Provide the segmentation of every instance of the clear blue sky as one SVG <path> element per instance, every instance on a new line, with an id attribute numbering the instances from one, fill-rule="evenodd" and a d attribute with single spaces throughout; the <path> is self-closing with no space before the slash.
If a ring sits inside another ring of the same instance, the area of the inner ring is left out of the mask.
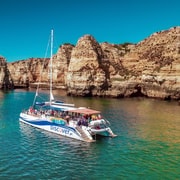
<path id="1" fill-rule="evenodd" d="M 168 29 L 172 27 L 180 25 L 180 0 L 0 0 L 0 55 L 6 58 L 7 62 L 24 59 L 32 57 L 44 57 L 49 36 L 51 30 L 53 27 L 55 40 L 54 53 L 55 53 L 60 45 L 64 43 L 69 43 L 76 44 L 79 38 L 86 34 L 92 34 L 99 43 L 107 41 L 106 42 L 118 44 L 128 42 L 137 43 L 157 31 Z"/>

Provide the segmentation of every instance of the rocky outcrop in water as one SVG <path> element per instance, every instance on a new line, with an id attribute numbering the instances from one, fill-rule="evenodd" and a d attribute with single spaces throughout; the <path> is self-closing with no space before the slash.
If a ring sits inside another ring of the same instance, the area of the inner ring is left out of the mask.
<path id="1" fill-rule="evenodd" d="M 176 27 L 165 31 L 155 33 L 143 41 L 139 43 L 127 54 L 125 56 L 122 60 L 123 66 L 129 69 L 129 78 L 130 82 L 135 84 L 138 88 L 137 90 L 142 94 L 149 97 L 157 97 L 165 99 L 179 99 L 180 97 L 180 38 L 180 27 Z"/>
<path id="2" fill-rule="evenodd" d="M 15 61 L 17 62 L 8 63 L 8 68 L 13 79 L 15 87 L 29 87 L 30 84 L 39 82 L 46 83 L 48 82 L 48 69 L 49 59 L 39 58 L 30 58 L 26 60 Z"/>
<path id="3" fill-rule="evenodd" d="M 92 36 L 85 36 L 80 38 L 75 48 L 73 49 L 68 71 L 67 80 L 69 83 L 67 84 L 69 93 L 75 95 L 111 96 L 116 97 L 122 97 L 141 96 L 154 97 L 166 99 L 180 99 L 180 48 L 179 44 L 180 40 L 180 27 L 175 27 L 168 30 L 157 33 L 155 33 L 143 41 L 135 45 L 128 44 L 128 43 L 121 45 L 114 45 L 107 43 L 98 44 Z"/>
<path id="4" fill-rule="evenodd" d="M 103 62 L 103 53 L 101 47 L 98 43 L 93 37 L 89 35 L 86 35 L 79 39 L 79 40 L 77 44 L 73 49 L 71 55 L 70 63 L 68 68 L 67 77 L 67 82 L 68 92 L 69 94 L 85 96 L 88 95 L 101 95 L 103 90 L 107 89 L 107 82 L 108 78 L 106 77 L 108 72 L 104 69 L 105 64 Z"/>
<path id="5" fill-rule="evenodd" d="M 68 94 L 80 96 L 101 96 L 122 97 L 143 96 L 166 99 L 180 99 L 180 27 L 175 27 L 168 30 L 155 33 L 137 44 L 132 44 L 128 43 L 120 44 L 98 43 L 92 35 L 86 35 L 80 38 L 75 46 L 68 44 L 63 44 L 53 58 L 53 78 L 54 86 L 58 88 L 66 88 Z M 42 82 L 46 84 L 48 83 L 48 59 L 44 60 L 40 58 L 36 59 L 32 58 L 31 59 L 19 61 L 12 63 L 8 63 L 8 68 L 15 84 L 30 85 L 39 81 L 41 72 L 42 70 Z"/>
<path id="6" fill-rule="evenodd" d="M 66 88 L 67 84 L 67 74 L 69 65 L 71 58 L 71 53 L 74 46 L 70 44 L 65 44 L 61 46 L 60 47 L 57 52 L 53 59 L 53 73 L 54 79 L 53 81 L 56 86 L 57 87 L 62 88 Z"/>
<path id="7" fill-rule="evenodd" d="M 13 89 L 14 87 L 14 85 L 13 80 L 11 76 L 8 67 L 7 69 L 7 64 L 5 58 L 4 59 L 1 55 L 0 57 L 0 88 L 3 89 Z"/>
<path id="8" fill-rule="evenodd" d="M 49 86 L 49 58 L 28 58 L 30 59 L 15 61 L 17 62 L 8 63 L 8 68 L 10 71 L 14 81 L 15 87 L 36 87 L 37 83 L 41 82 L 39 86 L 46 88 Z M 65 88 L 66 84 L 66 75 L 71 55 L 71 50 L 72 52 L 73 45 L 69 44 L 64 44 L 59 48 L 57 53 L 53 56 L 53 82 L 55 87 L 58 88 Z"/>

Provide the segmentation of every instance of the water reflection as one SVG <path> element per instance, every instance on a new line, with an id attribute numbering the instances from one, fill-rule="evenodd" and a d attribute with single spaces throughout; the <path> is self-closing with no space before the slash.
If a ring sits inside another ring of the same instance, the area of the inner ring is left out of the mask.
<path id="1" fill-rule="evenodd" d="M 152 140 L 161 141 L 169 143 L 176 143 L 180 142 L 180 106 L 175 102 L 169 102 L 152 99 L 139 98 L 123 99 L 100 98 L 96 97 L 90 98 L 92 97 L 67 97 L 65 92 L 57 90 L 54 95 L 67 101 L 73 103 L 74 103 L 78 106 L 81 106 L 93 108 L 102 111 L 104 118 L 108 119 L 111 123 L 113 131 L 117 134 L 121 135 L 122 132 L 127 133 L 132 136 Z"/>
<path id="2" fill-rule="evenodd" d="M 162 141 L 170 143 L 180 143 L 180 119 L 179 121 L 180 113 L 180 106 L 178 106 L 177 102 L 169 102 L 151 99 L 138 98 L 122 99 L 102 98 L 92 97 L 72 97 L 66 96 L 66 92 L 62 90 L 54 90 L 54 96 L 58 99 L 64 100 L 66 102 L 73 103 L 79 107 L 88 107 L 102 111 L 104 118 L 108 119 L 111 123 L 112 128 L 114 132 L 118 135 L 128 134 L 132 137 L 147 139 L 152 140 Z M 43 93 L 48 93 L 45 89 Z M 0 96 L 3 96 L 2 92 Z"/>
<path id="3" fill-rule="evenodd" d="M 154 179 L 179 179 L 179 157 L 180 147 L 179 143 L 180 137 L 180 108 L 177 104 L 178 103 L 139 98 L 125 99 L 97 98 L 68 97 L 61 92 L 55 90 L 55 97 L 66 100 L 71 103 L 73 102 L 78 106 L 90 107 L 101 111 L 105 118 L 110 121 L 113 132 L 118 135 L 116 138 L 107 138 L 99 139 L 94 143 L 87 143 L 64 137 L 34 128 L 30 126 L 19 123 L 19 113 L 24 108 L 29 107 L 33 100 L 35 91 L 16 90 L 6 94 L 1 93 L 0 97 L 5 100 L 0 110 L 0 119 L 6 126 L 0 130 L 0 157 L 1 161 L 0 172 L 0 177 L 11 177 L 15 179 L 50 179 L 55 176 L 58 179 L 86 179 L 117 179 L 121 178 L 130 179 L 135 179 L 151 177 Z"/>
<path id="4" fill-rule="evenodd" d="M 169 103 L 169 102 L 155 100 L 149 99 L 135 99 L 131 100 L 124 100 L 126 105 L 126 109 L 122 109 L 127 113 L 127 117 L 125 117 L 131 130 L 130 129 L 132 135 L 151 140 L 155 140 L 160 141 L 171 143 L 179 143 L 180 141 L 180 120 L 179 122 L 180 113 L 179 106 L 173 102 Z"/>
<path id="5" fill-rule="evenodd" d="M 0 100 L 4 98 L 4 92 L 2 91 L 0 91 Z"/>

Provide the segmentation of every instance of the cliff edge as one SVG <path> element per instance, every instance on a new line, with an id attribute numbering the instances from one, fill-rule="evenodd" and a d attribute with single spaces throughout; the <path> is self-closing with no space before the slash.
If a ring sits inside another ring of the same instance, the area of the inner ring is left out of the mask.
<path id="1" fill-rule="evenodd" d="M 144 96 L 165 99 L 180 99 L 180 27 L 173 27 L 171 29 L 154 33 L 142 41 L 137 44 L 126 43 L 122 44 L 98 43 L 94 37 L 90 35 L 85 35 L 79 39 L 76 45 L 67 44 L 61 45 L 53 58 L 53 80 L 55 88 L 66 88 L 68 94 L 79 96 L 102 96 L 121 97 Z M 7 67 L 13 79 L 14 83 L 31 86 L 31 84 L 36 83 L 41 79 L 46 85 L 48 82 L 48 59 L 44 60 L 41 58 L 32 58 L 11 63 L 7 63 Z"/>

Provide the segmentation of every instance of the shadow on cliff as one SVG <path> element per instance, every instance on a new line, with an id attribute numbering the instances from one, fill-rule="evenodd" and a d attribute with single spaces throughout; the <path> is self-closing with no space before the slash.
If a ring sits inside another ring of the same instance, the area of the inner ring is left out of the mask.
<path id="1" fill-rule="evenodd" d="M 6 90 L 9 89 L 14 89 L 14 83 L 8 68 L 7 69 L 7 65 L 5 62 L 4 72 L 4 76 L 2 84 L 2 89 Z"/>
<path id="2" fill-rule="evenodd" d="M 145 95 L 142 91 L 142 86 L 139 84 L 137 84 L 134 88 L 134 92 L 129 96 L 132 97 L 147 97 L 147 95 Z"/>

